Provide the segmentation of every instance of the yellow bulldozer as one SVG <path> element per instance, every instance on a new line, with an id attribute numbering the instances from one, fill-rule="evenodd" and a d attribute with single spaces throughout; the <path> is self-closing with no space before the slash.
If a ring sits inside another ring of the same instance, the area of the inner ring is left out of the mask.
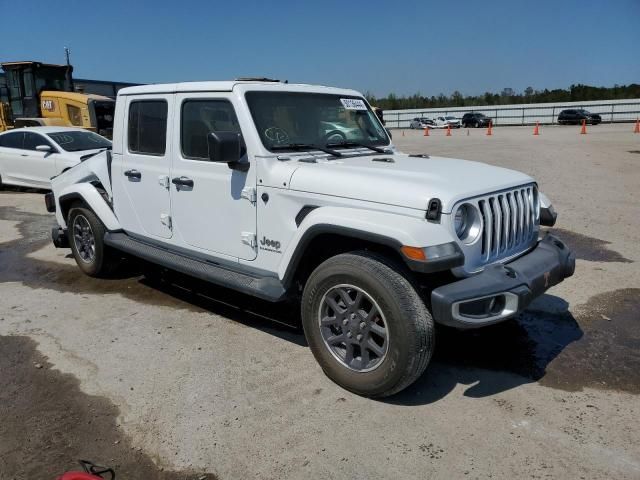
<path id="1" fill-rule="evenodd" d="M 29 61 L 0 63 L 5 73 L 5 85 L 0 84 L 0 131 L 18 127 L 48 125 L 73 126 L 87 129 L 110 138 L 112 135 L 115 101 L 111 98 L 98 95 L 75 92 L 74 89 L 71 65 L 58 65 Z"/>

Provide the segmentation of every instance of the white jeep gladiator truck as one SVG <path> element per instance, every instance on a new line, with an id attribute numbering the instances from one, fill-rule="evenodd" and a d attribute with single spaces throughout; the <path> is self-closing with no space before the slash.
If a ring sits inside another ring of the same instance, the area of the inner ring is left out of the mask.
<path id="1" fill-rule="evenodd" d="M 434 322 L 459 328 L 475 328 L 512 318 L 545 290 L 573 274 L 576 258 L 556 236 L 541 236 L 540 225 L 553 225 L 556 213 L 531 177 L 515 171 L 463 160 L 402 154 L 393 146 L 390 135 L 361 94 L 351 90 L 247 78 L 239 81 L 184 83 L 127 87 L 117 94 L 112 150 L 101 152 L 53 179 L 52 192 L 45 197 L 48 211 L 55 211 L 58 225 L 51 231 L 56 247 L 70 248 L 81 271 L 91 276 L 108 276 L 123 254 L 274 302 L 292 299 L 299 301 L 304 332 L 311 350 L 327 376 L 343 387 L 364 396 L 379 397 L 395 394 L 415 381 L 428 366 L 434 347 Z"/>

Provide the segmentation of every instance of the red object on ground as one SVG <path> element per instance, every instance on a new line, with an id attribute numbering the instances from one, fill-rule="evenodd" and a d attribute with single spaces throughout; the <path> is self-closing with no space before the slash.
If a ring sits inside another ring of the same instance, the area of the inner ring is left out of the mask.
<path id="1" fill-rule="evenodd" d="M 451 128 L 449 124 L 447 126 L 447 131 L 446 136 L 451 136 Z"/>
<path id="2" fill-rule="evenodd" d="M 488 129 L 486 134 L 487 136 L 491 136 L 492 134 L 492 121 L 490 120 L 489 122 Z"/>
<path id="3" fill-rule="evenodd" d="M 640 133 L 640 119 L 637 119 L 636 122 L 634 130 L 634 133 Z"/>
<path id="4" fill-rule="evenodd" d="M 583 119 L 582 122 L 582 127 L 580 133 L 581 134 L 587 134 L 586 124 L 586 120 Z"/>
<path id="5" fill-rule="evenodd" d="M 56 480 L 102 480 L 102 477 L 101 477 L 84 472 L 75 471 L 65 473 L 57 478 Z"/>
<path id="6" fill-rule="evenodd" d="M 539 135 L 539 124 L 537 121 L 534 129 L 533 134 L 535 136 Z"/>

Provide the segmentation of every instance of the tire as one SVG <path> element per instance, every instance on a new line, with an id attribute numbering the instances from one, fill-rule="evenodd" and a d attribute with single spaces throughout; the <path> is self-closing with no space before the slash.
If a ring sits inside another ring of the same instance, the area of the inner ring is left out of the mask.
<path id="1" fill-rule="evenodd" d="M 479 128 L 480 126 L 479 122 L 477 120 L 474 124 L 474 128 Z"/>
<path id="2" fill-rule="evenodd" d="M 414 382 L 425 370 L 431 358 L 434 347 L 434 322 L 422 299 L 401 268 L 382 256 L 362 251 L 332 256 L 313 271 L 304 288 L 301 307 L 304 332 L 312 352 L 326 375 L 337 384 L 354 393 L 369 397 L 385 397 L 399 392 Z M 350 303 L 345 300 L 344 293 L 348 296 Z M 374 342 L 377 350 L 370 349 Z M 348 361 L 350 349 L 352 360 Z"/>
<path id="3" fill-rule="evenodd" d="M 68 240 L 74 257 L 79 268 L 88 276 L 102 278 L 110 276 L 115 270 L 119 262 L 115 252 L 104 244 L 104 237 L 106 230 L 103 224 L 91 210 L 83 207 L 72 207 L 68 215 Z"/>

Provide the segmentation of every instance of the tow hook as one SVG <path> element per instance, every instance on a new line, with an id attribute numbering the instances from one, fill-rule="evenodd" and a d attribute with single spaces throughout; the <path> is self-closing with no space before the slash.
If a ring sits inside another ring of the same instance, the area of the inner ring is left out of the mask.
<path id="1" fill-rule="evenodd" d="M 70 248 L 70 247 L 66 230 L 65 230 L 60 227 L 53 227 L 51 233 L 53 243 L 56 248 Z"/>

